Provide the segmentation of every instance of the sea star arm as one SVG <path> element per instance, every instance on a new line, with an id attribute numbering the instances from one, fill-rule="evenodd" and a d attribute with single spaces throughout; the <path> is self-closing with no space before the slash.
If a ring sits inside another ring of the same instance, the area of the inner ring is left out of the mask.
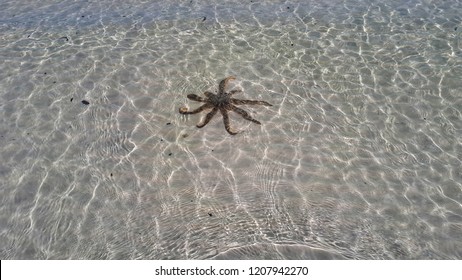
<path id="1" fill-rule="evenodd" d="M 225 93 L 225 89 L 227 86 L 229 81 L 237 79 L 233 76 L 230 76 L 226 78 L 221 81 L 219 85 L 219 94 L 223 94 Z"/>
<path id="2" fill-rule="evenodd" d="M 195 125 L 199 128 L 201 128 L 205 126 L 213 117 L 216 113 L 217 113 L 218 109 L 217 107 L 214 107 L 206 116 L 202 123 L 200 124 Z"/>
<path id="3" fill-rule="evenodd" d="M 199 102 L 206 102 L 206 99 L 195 94 L 188 94 L 187 97 L 188 99 Z"/>
<path id="4" fill-rule="evenodd" d="M 269 106 L 273 106 L 273 105 L 265 101 L 255 100 L 244 100 L 231 98 L 230 101 L 232 104 L 239 105 L 260 105 Z"/>
<path id="5" fill-rule="evenodd" d="M 204 110 L 208 109 L 212 107 L 212 105 L 208 103 L 205 104 L 192 111 L 187 111 L 189 110 L 185 107 L 183 107 L 179 108 L 179 113 L 184 114 L 195 114 L 203 111 Z"/>
<path id="6" fill-rule="evenodd" d="M 229 95 L 233 95 L 234 94 L 243 92 L 243 91 L 239 89 L 237 90 L 232 90 L 227 94 Z"/>
<path id="7" fill-rule="evenodd" d="M 220 108 L 220 111 L 223 116 L 224 125 L 226 130 L 229 134 L 234 135 L 238 133 L 233 131 L 232 131 L 230 127 L 230 125 L 228 113 L 226 109 L 224 108 Z"/>
<path id="8" fill-rule="evenodd" d="M 261 124 L 259 121 L 251 117 L 249 113 L 246 111 L 242 109 L 230 104 L 228 107 L 228 109 L 233 111 L 237 113 L 243 117 L 245 119 L 254 122 L 254 123 Z"/>
<path id="9" fill-rule="evenodd" d="M 215 94 L 211 92 L 207 91 L 203 93 L 205 94 L 204 95 L 208 98 L 212 98 L 211 97 L 215 96 Z"/>

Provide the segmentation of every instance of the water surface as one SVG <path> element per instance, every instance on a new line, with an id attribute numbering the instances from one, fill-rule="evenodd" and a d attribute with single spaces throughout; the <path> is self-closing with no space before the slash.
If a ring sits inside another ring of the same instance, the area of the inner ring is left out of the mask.
<path id="1" fill-rule="evenodd" d="M 0 178 L 0 259 L 418 259 L 460 259 L 462 255 L 462 102 L 461 1 L 374 1 L 356 0 L 336 1 L 226 1 L 131 1 L 40 1 L 24 4 L 2 0 L 0 15 Z M 178 107 L 196 108 L 201 104 L 188 100 L 185 95 L 217 90 L 219 80 L 231 75 L 238 77 L 229 87 L 245 91 L 235 98 L 265 100 L 275 106 L 242 106 L 263 124 L 258 126 L 231 112 L 231 126 L 241 132 L 233 137 L 226 132 L 219 114 L 203 129 L 194 127 L 205 114 L 186 116 L 178 114 Z"/>

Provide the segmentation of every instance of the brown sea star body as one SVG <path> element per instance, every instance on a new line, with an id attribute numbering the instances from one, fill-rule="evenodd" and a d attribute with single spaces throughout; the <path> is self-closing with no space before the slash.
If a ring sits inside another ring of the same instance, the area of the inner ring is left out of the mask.
<path id="1" fill-rule="evenodd" d="M 234 135 L 238 133 L 231 130 L 229 120 L 228 111 L 233 111 L 240 115 L 245 119 L 258 124 L 262 124 L 257 120 L 252 118 L 248 112 L 234 105 L 256 105 L 273 106 L 269 103 L 264 101 L 254 100 L 244 100 L 231 98 L 232 94 L 243 92 L 240 90 L 232 90 L 228 92 L 225 91 L 229 81 L 236 79 L 235 77 L 231 76 L 224 79 L 219 83 L 218 95 L 208 91 L 204 92 L 205 98 L 199 96 L 194 94 L 188 94 L 187 98 L 191 100 L 206 103 L 196 109 L 189 111 L 186 107 L 182 107 L 179 109 L 179 113 L 184 114 L 195 114 L 203 111 L 207 109 L 212 109 L 206 116 L 202 123 L 195 125 L 199 128 L 204 127 L 213 117 L 218 111 L 222 114 L 225 128 L 229 134 Z"/>

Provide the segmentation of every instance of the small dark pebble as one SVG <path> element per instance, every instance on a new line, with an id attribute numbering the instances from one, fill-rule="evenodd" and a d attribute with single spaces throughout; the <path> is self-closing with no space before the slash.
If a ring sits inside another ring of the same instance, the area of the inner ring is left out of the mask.
<path id="1" fill-rule="evenodd" d="M 71 98 L 70 101 L 71 103 L 73 100 L 73 98 Z"/>
<path id="2" fill-rule="evenodd" d="M 202 20 L 203 21 L 207 20 L 206 19 L 205 15 Z"/>
<path id="3" fill-rule="evenodd" d="M 294 46 L 293 42 L 292 44 L 291 42 L 291 46 Z"/>
<path id="4" fill-rule="evenodd" d="M 82 100 L 82 102 L 81 100 L 82 104 L 87 105 L 91 104 L 86 100 Z"/>
<path id="5" fill-rule="evenodd" d="M 56 84 L 56 81 L 53 81 L 53 84 Z"/>
<path id="6" fill-rule="evenodd" d="M 287 9 L 290 9 L 290 7 L 287 7 Z"/>
<path id="7" fill-rule="evenodd" d="M 169 153 L 168 156 L 172 156 L 172 153 Z"/>
<path id="8" fill-rule="evenodd" d="M 167 125 L 171 125 L 171 123 L 169 122 L 167 123 L 165 124 Z"/>
<path id="9" fill-rule="evenodd" d="M 84 18 L 86 16 L 82 15 L 81 17 Z"/>
<path id="10" fill-rule="evenodd" d="M 458 27 L 457 26 L 453 29 L 456 31 L 457 31 Z"/>
<path id="11" fill-rule="evenodd" d="M 48 74 L 46 73 L 48 72 L 44 72 L 44 75 Z"/>
<path id="12" fill-rule="evenodd" d="M 213 152 L 215 150 L 212 149 L 211 151 Z"/>
<path id="13" fill-rule="evenodd" d="M 163 139 L 160 139 L 160 141 L 163 141 Z"/>
<path id="14" fill-rule="evenodd" d="M 113 173 L 110 173 L 110 176 L 113 177 Z"/>
<path id="15" fill-rule="evenodd" d="M 212 213 L 208 213 L 208 214 L 211 218 L 213 215 Z"/>

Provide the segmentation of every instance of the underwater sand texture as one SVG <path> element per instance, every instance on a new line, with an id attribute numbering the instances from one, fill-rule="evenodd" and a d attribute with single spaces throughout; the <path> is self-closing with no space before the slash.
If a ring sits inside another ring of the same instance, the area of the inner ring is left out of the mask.
<path id="1" fill-rule="evenodd" d="M 462 3 L 458 1 L 246 1 L 230 1 L 219 5 L 212 1 L 61 1 L 39 1 L 22 6 L 15 1 L 0 1 L 0 145 L 0 259 L 460 259 L 462 255 L 462 61 L 461 57 Z M 241 132 L 232 137 L 224 130 L 221 118 L 215 118 L 201 130 L 195 126 L 204 115 L 180 115 L 177 108 L 197 106 L 185 96 L 217 91 L 217 83 L 228 75 L 237 77 L 228 88 L 244 90 L 235 97 L 267 101 L 274 106 L 241 106 L 262 124 L 250 123 L 231 111 L 231 126 Z"/>

